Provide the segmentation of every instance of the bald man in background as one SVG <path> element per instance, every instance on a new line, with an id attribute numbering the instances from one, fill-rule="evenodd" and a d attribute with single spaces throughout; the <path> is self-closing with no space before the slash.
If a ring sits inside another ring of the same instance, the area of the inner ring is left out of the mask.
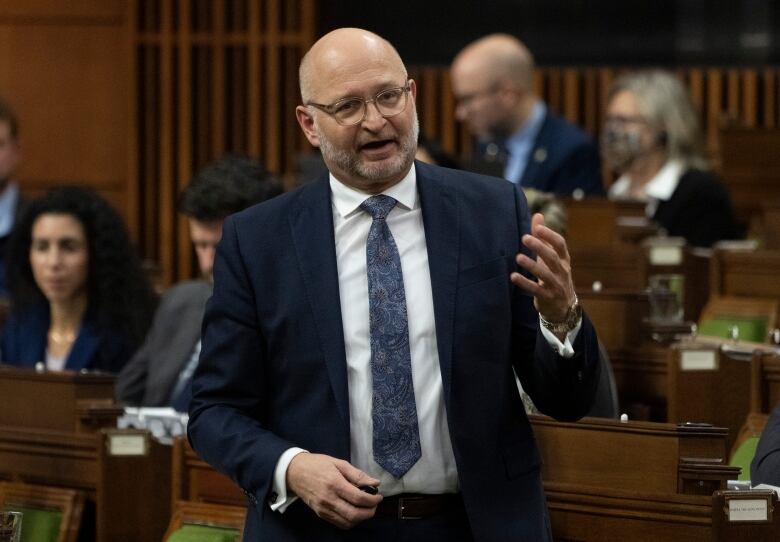
<path id="1" fill-rule="evenodd" d="M 452 88 L 457 102 L 456 117 L 467 125 L 478 141 L 472 161 L 466 168 L 503 177 L 523 188 L 530 188 L 563 196 L 603 195 L 598 149 L 592 138 L 579 128 L 549 111 L 547 107 L 534 93 L 532 88 L 534 61 L 530 52 L 517 38 L 504 34 L 491 34 L 469 44 L 455 58 L 451 67 Z"/>

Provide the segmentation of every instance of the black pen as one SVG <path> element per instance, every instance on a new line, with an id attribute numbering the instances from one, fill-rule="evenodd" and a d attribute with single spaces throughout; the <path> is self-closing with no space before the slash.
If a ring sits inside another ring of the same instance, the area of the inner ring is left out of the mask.
<path id="1" fill-rule="evenodd" d="M 366 485 L 359 485 L 358 488 L 362 491 L 363 491 L 372 495 L 376 495 L 378 492 L 378 488 L 374 486 Z"/>

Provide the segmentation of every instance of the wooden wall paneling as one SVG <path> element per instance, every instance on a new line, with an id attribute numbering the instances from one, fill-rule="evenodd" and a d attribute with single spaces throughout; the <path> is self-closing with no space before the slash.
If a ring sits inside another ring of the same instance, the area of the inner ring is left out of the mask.
<path id="1" fill-rule="evenodd" d="M 441 94 L 438 83 L 438 74 L 436 70 L 428 68 L 421 71 L 422 85 L 422 94 L 423 102 L 418 110 L 418 115 L 420 115 L 421 131 L 425 133 L 427 137 L 436 138 L 439 131 L 440 121 L 440 112 L 437 106 L 440 102 L 439 97 Z"/>
<path id="2" fill-rule="evenodd" d="M 279 83 L 281 75 L 279 48 L 279 30 L 278 26 L 280 15 L 280 0 L 267 0 L 266 6 L 265 47 L 265 57 L 266 61 L 265 72 L 265 88 L 266 92 L 265 101 L 265 145 L 266 154 L 264 158 L 266 167 L 272 172 L 279 173 L 282 164 L 280 160 L 281 146 L 281 125 L 279 105 L 281 100 Z"/>
<path id="3" fill-rule="evenodd" d="M 160 142 L 157 152 L 159 153 L 158 194 L 160 223 L 158 232 L 160 276 L 165 285 L 172 283 L 175 275 L 173 247 L 174 247 L 175 221 L 173 214 L 173 154 L 174 150 L 173 139 L 173 50 L 171 21 L 172 0 L 163 0 L 161 4 L 162 9 L 161 18 L 160 71 Z"/>
<path id="4" fill-rule="evenodd" d="M 247 76 L 246 80 L 247 110 L 246 128 L 248 137 L 247 144 L 247 153 L 253 157 L 259 157 L 261 153 L 260 124 L 260 91 L 261 87 L 260 78 L 260 23 L 261 11 L 258 1 L 249 1 L 247 56 Z"/>
<path id="5" fill-rule="evenodd" d="M 693 68 L 688 71 L 687 83 L 691 100 L 695 109 L 700 115 L 703 110 L 704 98 L 704 74 L 702 70 Z"/>
<path id="6" fill-rule="evenodd" d="M 730 124 L 738 125 L 740 120 L 740 84 L 739 71 L 733 68 L 726 71 L 727 90 L 726 93 L 726 121 Z"/>
<path id="7" fill-rule="evenodd" d="M 583 121 L 582 108 L 580 107 L 581 99 L 580 85 L 581 83 L 581 71 L 575 68 L 568 68 L 563 70 L 562 76 L 563 86 L 563 94 L 562 115 L 573 123 L 582 125 Z"/>
<path id="8" fill-rule="evenodd" d="M 140 106 L 140 112 L 142 131 L 142 139 L 141 175 L 139 179 L 143 192 L 144 207 L 141 214 L 142 218 L 141 225 L 143 243 L 142 248 L 147 256 L 159 261 L 159 248 L 157 243 L 158 219 L 158 205 L 156 191 L 158 166 L 158 157 L 157 150 L 159 141 L 157 127 L 159 102 L 157 89 L 158 49 L 156 45 L 148 44 L 142 47 L 143 66 L 141 76 L 142 92 L 143 96 Z"/>
<path id="9" fill-rule="evenodd" d="M 755 128 L 757 124 L 758 90 L 757 82 L 758 76 L 756 70 L 751 69 L 741 70 L 741 81 L 742 95 L 741 106 L 742 112 L 741 125 L 750 128 Z"/>
<path id="10" fill-rule="evenodd" d="M 138 159 L 139 147 L 139 124 L 135 113 L 139 97 L 138 79 L 139 67 L 138 55 L 136 53 L 136 45 L 139 40 L 139 31 L 136 25 L 138 9 L 137 0 L 128 0 L 125 5 L 125 18 L 126 22 L 124 53 L 128 63 L 128 69 L 124 79 L 127 87 L 127 98 L 125 107 L 128 120 L 127 135 L 125 142 L 127 149 L 125 164 L 127 173 L 126 192 L 126 203 L 127 209 L 126 218 L 129 232 L 133 241 L 140 247 L 140 235 L 141 223 L 139 214 L 140 204 L 140 194 L 139 183 L 135 181 L 139 178 L 139 163 Z"/>
<path id="11" fill-rule="evenodd" d="M 584 86 L 582 103 L 583 113 L 583 127 L 591 134 L 597 134 L 599 131 L 599 125 L 601 121 L 600 114 L 597 72 L 594 68 L 590 68 L 586 70 L 584 77 Z"/>
<path id="12" fill-rule="evenodd" d="M 459 128 L 454 114 L 456 105 L 452 91 L 450 79 L 446 71 L 441 77 L 441 86 L 442 90 L 441 101 L 442 114 L 441 123 L 441 130 L 439 137 L 441 143 L 445 151 L 456 157 L 460 154 L 459 150 L 456 146 L 457 139 L 456 135 Z"/>
<path id="13" fill-rule="evenodd" d="M 177 35 L 178 53 L 176 71 L 177 69 L 178 90 L 176 107 L 177 111 L 177 138 L 176 142 L 177 166 L 177 192 L 176 199 L 189 182 L 193 172 L 192 131 L 192 101 L 193 89 L 191 84 L 192 78 L 192 51 L 190 2 L 186 0 L 178 0 L 178 20 Z M 176 264 L 181 276 L 182 272 L 191 272 L 195 269 L 193 254 L 193 250 L 189 236 L 187 219 L 174 209 L 176 217 L 176 229 L 179 233 L 176 237 Z"/>
<path id="14" fill-rule="evenodd" d="M 721 87 L 722 83 L 722 74 L 718 69 L 712 68 L 707 71 L 707 77 L 708 97 L 706 114 L 704 118 L 703 126 L 705 131 L 707 143 L 707 147 L 713 155 L 717 155 L 718 151 L 718 141 L 717 130 L 712 127 L 719 127 L 721 119 L 722 93 Z"/>
<path id="15" fill-rule="evenodd" d="M 763 126 L 767 128 L 773 128 L 777 125 L 776 110 L 777 87 L 776 82 L 776 71 L 771 68 L 766 68 L 763 72 Z"/>
<path id="16" fill-rule="evenodd" d="M 225 63 L 224 18 L 225 2 L 212 2 L 213 33 L 211 42 L 212 56 L 211 54 L 212 68 L 211 79 L 212 97 L 210 105 L 211 118 L 210 116 L 212 138 L 211 139 L 211 159 L 217 158 L 224 152 L 226 131 L 225 126 Z"/>

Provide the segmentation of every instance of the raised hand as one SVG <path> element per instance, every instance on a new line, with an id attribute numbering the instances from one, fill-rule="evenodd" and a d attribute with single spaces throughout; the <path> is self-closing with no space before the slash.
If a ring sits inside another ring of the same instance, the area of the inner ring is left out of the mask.
<path id="1" fill-rule="evenodd" d="M 531 233 L 523 236 L 522 243 L 537 254 L 536 261 L 521 253 L 516 256 L 516 263 L 538 278 L 537 283 L 516 272 L 510 276 L 512 283 L 533 295 L 535 307 L 544 318 L 552 323 L 564 320 L 568 310 L 574 302 L 575 295 L 572 277 L 570 255 L 564 238 L 556 232 L 545 226 L 543 217 L 539 212 L 532 216 Z"/>

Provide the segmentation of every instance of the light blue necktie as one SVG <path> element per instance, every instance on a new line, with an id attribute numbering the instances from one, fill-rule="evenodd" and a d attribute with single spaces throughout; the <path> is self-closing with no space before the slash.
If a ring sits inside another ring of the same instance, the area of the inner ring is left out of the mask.
<path id="1" fill-rule="evenodd" d="M 385 218 L 396 204 L 396 200 L 388 196 L 380 195 L 367 198 L 360 207 L 372 216 L 373 220 L 367 239 L 367 265 L 370 323 L 371 364 L 373 388 L 372 414 L 373 428 L 373 453 L 375 462 L 396 478 L 402 477 L 421 457 L 421 450 L 412 375 L 407 313 L 401 264 L 398 250 Z"/>

